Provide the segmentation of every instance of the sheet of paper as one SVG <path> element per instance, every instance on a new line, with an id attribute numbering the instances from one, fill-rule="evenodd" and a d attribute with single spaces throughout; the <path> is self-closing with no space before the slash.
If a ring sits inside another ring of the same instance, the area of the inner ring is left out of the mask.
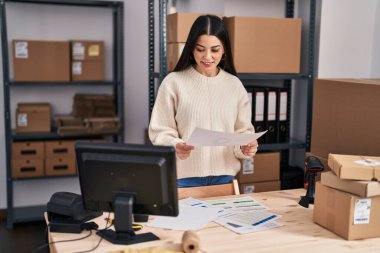
<path id="1" fill-rule="evenodd" d="M 212 200 L 208 200 L 204 201 L 206 206 L 209 207 L 214 207 L 223 208 L 221 209 L 237 212 L 243 212 L 255 210 L 267 210 L 268 208 L 264 205 L 249 196 L 245 196 L 247 197 L 233 198 L 220 199 Z"/>
<path id="2" fill-rule="evenodd" d="M 221 210 L 220 208 L 206 208 L 188 205 L 180 203 L 179 206 L 179 215 L 176 217 L 168 217 L 158 216 L 147 224 L 148 226 L 166 229 L 181 230 L 181 231 L 190 230 L 198 230 L 204 228 L 209 222 L 214 220 L 218 215 Z"/>
<path id="3" fill-rule="evenodd" d="M 282 216 L 272 213 L 268 212 L 264 210 L 252 210 L 250 211 L 229 213 L 214 220 L 217 223 L 224 226 L 229 229 L 237 233 L 242 234 L 260 231 L 282 226 L 282 224 L 274 221 Z"/>
<path id="4" fill-rule="evenodd" d="M 191 135 L 186 143 L 190 145 L 197 146 L 225 146 L 246 145 L 254 140 L 259 138 L 268 131 L 258 132 L 260 133 L 247 134 L 227 133 L 208 130 L 206 129 L 196 128 Z"/>

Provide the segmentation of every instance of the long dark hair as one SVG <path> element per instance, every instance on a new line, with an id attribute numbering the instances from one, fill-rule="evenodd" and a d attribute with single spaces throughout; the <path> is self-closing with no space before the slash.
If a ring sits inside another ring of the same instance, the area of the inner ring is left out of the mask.
<path id="1" fill-rule="evenodd" d="M 223 46 L 224 50 L 224 56 L 218 65 L 222 69 L 236 76 L 236 72 L 233 61 L 230 42 L 229 38 L 228 33 L 225 27 L 222 19 L 217 16 L 213 15 L 202 15 L 197 18 L 194 22 L 191 28 L 186 42 L 183 51 L 177 64 L 173 71 L 180 71 L 186 69 L 191 65 L 195 64 L 193 53 L 196 43 L 198 39 L 201 35 L 209 35 L 216 36 L 221 42 Z"/>

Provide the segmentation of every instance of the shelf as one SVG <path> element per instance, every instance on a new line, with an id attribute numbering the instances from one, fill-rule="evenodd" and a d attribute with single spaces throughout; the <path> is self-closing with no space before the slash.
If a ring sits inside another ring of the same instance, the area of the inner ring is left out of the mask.
<path id="1" fill-rule="evenodd" d="M 52 179 L 69 178 L 78 178 L 78 175 L 62 175 L 60 176 L 46 176 L 32 177 L 16 178 L 12 178 L 13 181 L 25 181 L 30 180 L 47 179 Z"/>
<path id="2" fill-rule="evenodd" d="M 238 73 L 238 75 L 239 79 L 244 80 L 264 79 L 267 80 L 279 80 L 298 79 L 307 79 L 311 78 L 309 74 L 269 74 L 251 73 Z"/>
<path id="3" fill-rule="evenodd" d="M 102 1 L 82 0 L 7 0 L 7 2 L 13 2 L 28 3 L 32 4 L 59 5 L 67 5 L 78 6 L 99 7 L 113 7 L 119 2 L 107 1 Z"/>
<path id="4" fill-rule="evenodd" d="M 117 86 L 119 83 L 115 81 L 100 81 L 72 82 L 23 82 L 11 81 L 7 84 L 10 86 L 19 86 L 23 87 L 32 86 L 79 86 Z"/>
<path id="5" fill-rule="evenodd" d="M 101 136 L 110 135 L 110 136 L 119 135 L 119 133 L 96 133 L 90 134 L 92 133 L 86 134 L 79 134 L 64 136 L 58 135 L 55 128 L 51 133 L 28 133 L 16 134 L 15 130 L 12 130 L 12 139 L 15 141 L 37 140 L 42 140 L 61 139 L 65 139 L 84 138 L 97 137 Z"/>
<path id="6" fill-rule="evenodd" d="M 290 142 L 284 143 L 263 144 L 259 144 L 259 151 L 266 151 L 279 150 L 298 149 L 302 149 L 306 148 L 306 144 L 304 141 L 294 140 L 296 139 L 291 139 Z"/>
<path id="7" fill-rule="evenodd" d="M 251 73 L 238 73 L 237 75 L 239 79 L 244 80 L 253 80 L 257 79 L 270 80 L 284 80 L 295 79 L 302 80 L 302 79 L 306 80 L 311 78 L 311 75 L 307 74 L 269 74 Z M 152 74 L 154 78 L 162 78 L 166 76 L 157 72 L 152 73 Z"/>

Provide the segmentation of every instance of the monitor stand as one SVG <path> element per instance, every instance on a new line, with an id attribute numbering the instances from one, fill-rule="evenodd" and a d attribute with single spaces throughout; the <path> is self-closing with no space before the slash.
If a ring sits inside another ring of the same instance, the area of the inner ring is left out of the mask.
<path id="1" fill-rule="evenodd" d="M 137 234 L 133 231 L 132 224 L 132 215 L 134 194 L 128 193 L 124 193 L 118 192 L 113 202 L 114 206 L 114 220 L 113 222 L 115 230 L 108 229 L 100 230 L 96 233 L 101 237 L 114 244 L 118 244 L 127 245 L 139 243 L 156 240 L 160 240 L 157 236 L 152 233 Z"/>

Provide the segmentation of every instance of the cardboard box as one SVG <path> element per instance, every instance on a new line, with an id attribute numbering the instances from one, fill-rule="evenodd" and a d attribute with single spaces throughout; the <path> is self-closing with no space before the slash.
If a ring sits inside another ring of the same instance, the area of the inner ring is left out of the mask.
<path id="1" fill-rule="evenodd" d="M 332 171 L 328 172 L 321 173 L 321 181 L 322 185 L 323 185 L 343 191 L 351 193 L 357 195 L 361 197 L 369 197 L 376 196 L 380 195 L 380 182 L 376 181 L 367 181 L 347 180 L 341 179 L 337 177 Z"/>
<path id="2" fill-rule="evenodd" d="M 65 41 L 43 41 L 21 40 L 13 40 L 13 57 L 14 77 L 14 81 L 70 81 L 70 55 L 69 42 Z"/>
<path id="3" fill-rule="evenodd" d="M 51 111 L 49 103 L 19 103 L 16 110 L 16 133 L 47 133 L 51 131 Z"/>
<path id="4" fill-rule="evenodd" d="M 335 80 L 321 79 L 317 79 L 314 84 L 312 124 L 311 147 L 310 152 L 315 155 L 327 158 L 329 153 L 353 155 L 357 155 L 380 156 L 380 136 L 379 132 L 380 126 L 379 114 L 380 102 L 380 80 L 356 79 Z"/>
<path id="5" fill-rule="evenodd" d="M 175 13 L 167 15 L 167 42 L 169 43 L 182 42 L 186 42 L 190 29 L 194 22 L 199 16 L 204 14 L 198 13 Z"/>
<path id="6" fill-rule="evenodd" d="M 71 175 L 75 175 L 76 173 L 76 167 L 75 158 L 64 157 L 62 158 L 47 158 L 45 161 L 45 175 L 48 176 L 54 176 Z"/>
<path id="7" fill-rule="evenodd" d="M 45 141 L 45 157 L 48 158 L 56 158 L 69 157 L 74 158 L 75 156 L 74 141 Z"/>
<path id="8" fill-rule="evenodd" d="M 71 67 L 72 65 L 71 74 L 71 80 L 76 81 L 104 81 L 105 79 L 105 75 L 104 62 L 102 61 L 73 61 Z"/>
<path id="9" fill-rule="evenodd" d="M 104 45 L 104 41 L 71 41 L 71 80 L 76 81 L 105 81 L 105 68 Z"/>
<path id="10" fill-rule="evenodd" d="M 281 184 L 280 180 L 274 180 L 276 181 L 257 182 L 249 183 L 239 184 L 240 193 L 243 194 L 255 193 L 259 192 L 276 191 L 281 189 Z"/>
<path id="11" fill-rule="evenodd" d="M 169 43 L 167 47 L 167 65 L 168 71 L 173 71 L 181 55 L 185 45 L 185 43 Z"/>
<path id="12" fill-rule="evenodd" d="M 13 142 L 12 145 L 12 158 L 15 159 L 43 159 L 45 155 L 44 147 L 44 143 L 41 141 L 35 141 L 31 142 Z"/>
<path id="13" fill-rule="evenodd" d="M 255 17 L 235 17 L 225 17 L 224 20 L 230 37 L 232 50 L 236 71 L 239 73 L 300 73 L 301 39 L 301 19 L 283 18 Z"/>
<path id="14" fill-rule="evenodd" d="M 362 180 L 375 180 L 380 181 L 380 157 L 363 156 L 347 155 L 329 154 L 328 159 L 328 164 L 329 166 L 339 178 L 343 179 Z"/>
<path id="15" fill-rule="evenodd" d="M 15 178 L 33 177 L 37 177 L 44 176 L 44 160 L 42 159 L 12 159 L 12 177 Z"/>
<path id="16" fill-rule="evenodd" d="M 245 183 L 279 180 L 280 178 L 280 152 L 271 152 L 269 153 L 257 153 L 253 160 L 242 160 L 242 168 L 236 177 L 240 184 Z"/>
<path id="17" fill-rule="evenodd" d="M 368 198 L 362 198 L 355 195 L 334 189 L 323 185 L 319 182 L 316 183 L 316 191 L 314 205 L 314 210 L 313 221 L 342 237 L 349 240 L 370 238 L 375 237 L 380 237 L 380 215 L 380 196 Z"/>
<path id="18" fill-rule="evenodd" d="M 79 41 L 71 41 L 71 59 L 74 61 L 103 61 L 104 63 L 104 42 L 102 41 L 89 41 L 81 40 Z"/>

